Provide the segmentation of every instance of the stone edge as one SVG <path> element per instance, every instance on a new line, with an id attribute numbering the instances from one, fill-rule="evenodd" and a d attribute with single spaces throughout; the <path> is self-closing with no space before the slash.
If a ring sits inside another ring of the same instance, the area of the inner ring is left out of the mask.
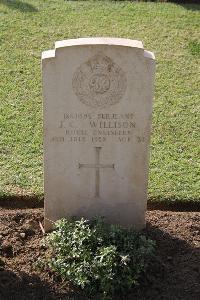
<path id="1" fill-rule="evenodd" d="M 52 58 L 54 58 L 56 50 L 61 48 L 68 47 L 78 46 L 91 45 L 101 45 L 116 46 L 129 47 L 141 49 L 144 51 L 144 57 L 149 58 L 154 60 L 155 58 L 154 54 L 150 51 L 144 50 L 142 41 L 128 39 L 120 38 L 112 38 L 106 37 L 108 38 L 101 37 L 97 37 L 99 38 L 83 38 L 73 39 L 58 41 L 55 42 L 55 50 L 51 50 L 45 51 L 42 52 L 42 60 Z"/>

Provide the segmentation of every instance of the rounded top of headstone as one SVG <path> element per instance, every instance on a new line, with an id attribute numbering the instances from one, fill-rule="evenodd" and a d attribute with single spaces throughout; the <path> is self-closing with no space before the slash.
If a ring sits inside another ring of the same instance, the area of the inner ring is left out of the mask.
<path id="1" fill-rule="evenodd" d="M 96 46 L 100 45 L 113 46 L 119 46 L 124 47 L 141 49 L 141 52 L 143 52 L 145 58 L 154 60 L 155 58 L 154 54 L 150 51 L 144 50 L 142 41 L 135 40 L 122 38 L 104 37 L 89 37 L 85 38 L 81 38 L 64 40 L 55 42 L 55 49 L 42 52 L 42 59 L 45 59 L 54 58 L 56 54 L 56 50 L 58 50 L 64 48 L 79 46 Z"/>
<path id="2" fill-rule="evenodd" d="M 122 38 L 101 37 L 100 37 L 93 37 L 89 38 L 85 38 L 71 39 L 59 41 L 55 42 L 55 46 L 56 50 L 58 48 L 74 46 L 89 45 L 98 45 L 123 46 L 128 47 L 139 48 L 143 49 L 143 45 L 141 41 L 128 39 Z"/>

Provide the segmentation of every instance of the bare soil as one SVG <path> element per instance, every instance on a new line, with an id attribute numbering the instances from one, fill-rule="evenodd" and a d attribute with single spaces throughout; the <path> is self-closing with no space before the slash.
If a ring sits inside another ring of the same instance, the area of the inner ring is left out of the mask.
<path id="1" fill-rule="evenodd" d="M 156 241 L 156 256 L 150 265 L 148 271 L 141 279 L 141 285 L 133 290 L 131 294 L 123 298 L 129 300 L 135 299 L 139 300 L 164 299 L 174 300 L 178 299 L 183 300 L 200 300 L 200 212 L 187 212 L 152 210 L 147 211 L 147 226 L 144 233 L 152 239 Z M 38 222 L 43 222 L 43 208 L 15 209 L 0 208 L 0 300 L 60 300 L 70 300 L 87 299 L 71 286 L 63 282 L 48 270 L 43 271 L 38 268 L 38 258 L 44 255 L 46 249 L 40 244 L 43 234 Z M 115 297 L 114 300 L 119 299 L 123 299 Z"/>

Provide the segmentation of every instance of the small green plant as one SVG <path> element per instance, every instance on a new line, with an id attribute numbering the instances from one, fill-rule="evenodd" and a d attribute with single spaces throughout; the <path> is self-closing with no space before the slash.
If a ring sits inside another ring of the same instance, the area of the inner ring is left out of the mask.
<path id="1" fill-rule="evenodd" d="M 125 229 L 117 225 L 111 225 L 105 224 L 101 218 L 96 219 L 92 221 L 88 221 L 82 218 L 81 220 L 72 220 L 62 219 L 56 222 L 54 231 L 47 236 L 44 243 L 51 249 L 51 253 L 48 264 L 51 269 L 61 276 L 63 280 L 66 280 L 83 289 L 89 295 L 95 295 L 100 294 L 102 299 L 110 299 L 114 293 L 119 293 L 123 295 L 128 290 L 138 284 L 138 280 L 141 274 L 146 269 L 148 262 L 154 251 L 154 242 L 142 235 L 130 229 Z"/>

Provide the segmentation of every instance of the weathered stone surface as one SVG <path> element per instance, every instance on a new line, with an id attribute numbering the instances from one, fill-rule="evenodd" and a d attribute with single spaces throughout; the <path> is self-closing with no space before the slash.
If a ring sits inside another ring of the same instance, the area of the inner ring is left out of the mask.
<path id="1" fill-rule="evenodd" d="M 55 50 L 45 51 L 42 55 L 44 108 L 44 177 L 45 199 L 45 229 L 48 230 L 53 222 L 61 217 L 82 216 L 89 218 L 99 215 L 104 216 L 108 222 L 117 223 L 139 229 L 145 227 L 145 215 L 147 195 L 149 144 L 150 137 L 154 72 L 155 61 L 153 53 L 144 50 L 141 42 L 132 40 L 109 38 L 88 38 L 56 42 Z"/>

